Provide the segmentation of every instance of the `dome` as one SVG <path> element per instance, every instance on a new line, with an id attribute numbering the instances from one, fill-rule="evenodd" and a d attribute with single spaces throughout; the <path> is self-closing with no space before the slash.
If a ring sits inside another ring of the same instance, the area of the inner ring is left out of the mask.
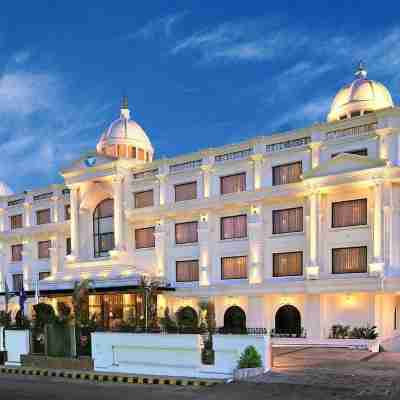
<path id="1" fill-rule="evenodd" d="M 362 63 L 360 63 L 355 74 L 357 78 L 349 85 L 339 90 L 332 103 L 331 109 L 327 119 L 330 122 L 354 117 L 366 114 L 377 110 L 394 106 L 391 95 L 387 88 L 382 84 L 372 80 L 366 79 L 367 72 L 364 68 Z"/>
<path id="2" fill-rule="evenodd" d="M 110 125 L 106 131 L 102 135 L 97 145 L 97 152 L 105 155 L 121 158 L 132 158 L 144 161 L 152 161 L 154 153 L 154 150 L 150 141 L 147 135 L 141 126 L 135 121 L 130 118 L 130 111 L 128 107 L 128 103 L 126 98 L 124 98 L 120 111 L 120 117 Z"/>
<path id="3" fill-rule="evenodd" d="M 8 185 L 7 185 L 3 182 L 0 181 L 0 197 L 12 195 L 13 193 L 13 192 Z"/>

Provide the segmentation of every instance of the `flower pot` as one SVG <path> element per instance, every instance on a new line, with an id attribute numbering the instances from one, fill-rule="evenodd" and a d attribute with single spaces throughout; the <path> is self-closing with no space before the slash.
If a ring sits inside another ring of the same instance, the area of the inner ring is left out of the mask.
<path id="1" fill-rule="evenodd" d="M 245 368 L 243 369 L 236 369 L 234 372 L 234 380 L 236 381 L 240 381 L 247 380 L 247 379 L 261 375 L 265 372 L 263 368 Z"/>

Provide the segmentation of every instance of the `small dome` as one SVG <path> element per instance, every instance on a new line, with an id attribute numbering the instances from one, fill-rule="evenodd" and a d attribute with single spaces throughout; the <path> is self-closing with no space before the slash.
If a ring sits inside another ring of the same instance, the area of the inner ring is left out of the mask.
<path id="1" fill-rule="evenodd" d="M 330 122 L 349 118 L 366 114 L 377 110 L 394 106 L 391 95 L 387 88 L 382 84 L 372 80 L 366 79 L 367 73 L 361 62 L 355 74 L 357 78 L 349 85 L 339 90 L 332 103 L 331 109 L 327 119 Z"/>
<path id="2" fill-rule="evenodd" d="M 130 119 L 130 111 L 128 107 L 128 103 L 126 98 L 124 98 L 120 111 L 120 117 L 116 121 L 112 122 L 108 129 L 103 133 L 97 145 L 97 152 L 110 156 L 126 158 L 134 158 L 143 161 L 152 161 L 154 153 L 154 150 L 150 141 L 147 135 L 140 125 L 135 121 Z"/>
<path id="3" fill-rule="evenodd" d="M 9 196 L 13 194 L 13 192 L 8 185 L 3 182 L 0 181 L 0 197 L 7 196 Z"/>

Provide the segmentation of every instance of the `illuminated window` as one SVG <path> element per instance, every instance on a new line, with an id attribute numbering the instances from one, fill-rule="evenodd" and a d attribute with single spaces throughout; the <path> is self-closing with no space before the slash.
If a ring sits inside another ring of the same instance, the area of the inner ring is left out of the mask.
<path id="1" fill-rule="evenodd" d="M 50 255 L 51 241 L 49 240 L 45 241 L 39 241 L 38 244 L 38 258 L 41 259 L 45 259 L 50 258 Z"/>
<path id="2" fill-rule="evenodd" d="M 110 250 L 114 250 L 114 203 L 113 199 L 107 199 L 100 202 L 94 211 L 93 218 L 94 249 L 94 257 L 103 257 L 108 255 Z"/>
<path id="3" fill-rule="evenodd" d="M 135 245 L 136 249 L 150 248 L 154 248 L 155 246 L 154 227 L 149 227 L 147 228 L 136 229 L 135 232 Z"/>
<path id="4" fill-rule="evenodd" d="M 287 253 L 277 253 L 273 254 L 273 277 L 294 276 L 303 275 L 303 252 L 289 252 Z"/>
<path id="5" fill-rule="evenodd" d="M 246 173 L 242 173 L 238 174 L 221 177 L 220 180 L 220 191 L 222 195 L 231 193 L 242 192 L 246 191 Z"/>
<path id="6" fill-rule="evenodd" d="M 13 230 L 18 229 L 23 227 L 23 215 L 21 214 L 16 215 L 10 216 L 10 222 L 11 230 Z"/>
<path id="7" fill-rule="evenodd" d="M 176 261 L 176 281 L 179 282 L 195 282 L 199 281 L 199 265 L 198 260 L 187 260 L 183 261 Z"/>
<path id="8" fill-rule="evenodd" d="M 302 169 L 302 162 L 296 162 L 294 163 L 286 164 L 273 167 L 273 185 L 279 185 L 293 183 L 301 181 Z"/>
<path id="9" fill-rule="evenodd" d="M 278 234 L 294 232 L 303 232 L 303 207 L 297 207 L 299 208 L 294 208 L 279 210 L 273 210 L 272 216 L 273 218 L 273 234 Z"/>
<path id="10" fill-rule="evenodd" d="M 334 228 L 352 226 L 363 225 L 367 225 L 367 199 L 358 199 L 356 200 L 345 201 L 332 203 L 332 227 Z"/>
<path id="11" fill-rule="evenodd" d="M 247 279 L 247 256 L 237 256 L 233 257 L 225 257 L 221 258 L 221 279 L 225 280 L 226 279 Z"/>
<path id="12" fill-rule="evenodd" d="M 359 247 L 340 248 L 332 249 L 332 274 L 355 273 L 363 273 L 367 272 L 367 246 Z"/>
<path id="13" fill-rule="evenodd" d="M 51 222 L 51 213 L 50 209 L 43 209 L 45 210 L 40 210 L 36 212 L 36 219 L 37 225 L 47 224 Z"/>
<path id="14" fill-rule="evenodd" d="M 240 215 L 236 216 L 225 217 L 221 218 L 221 240 L 243 238 L 247 237 L 247 215 Z"/>
<path id="15" fill-rule="evenodd" d="M 11 261 L 14 262 L 22 261 L 22 257 L 23 257 L 22 253 L 23 249 L 23 245 L 21 244 L 16 244 L 11 246 Z"/>

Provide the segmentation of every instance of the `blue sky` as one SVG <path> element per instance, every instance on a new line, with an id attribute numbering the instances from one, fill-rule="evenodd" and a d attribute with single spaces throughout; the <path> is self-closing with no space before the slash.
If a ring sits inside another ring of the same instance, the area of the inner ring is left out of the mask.
<path id="1" fill-rule="evenodd" d="M 0 177 L 17 192 L 61 181 L 58 171 L 81 153 L 94 148 L 101 133 L 118 115 L 122 94 L 128 95 L 133 117 L 145 128 L 156 150 L 157 157 L 170 156 L 247 139 L 253 136 L 302 127 L 325 118 L 332 98 L 340 87 L 352 80 L 355 66 L 360 59 L 365 61 L 370 77 L 388 86 L 396 103 L 400 102 L 400 39 L 399 6 L 394 2 L 375 3 L 363 1 L 283 1 L 276 2 L 254 1 L 245 2 L 219 1 L 122 1 L 118 2 L 72 1 L 39 1 L 3 4 L 0 19 L 0 140 L 1 161 Z"/>

